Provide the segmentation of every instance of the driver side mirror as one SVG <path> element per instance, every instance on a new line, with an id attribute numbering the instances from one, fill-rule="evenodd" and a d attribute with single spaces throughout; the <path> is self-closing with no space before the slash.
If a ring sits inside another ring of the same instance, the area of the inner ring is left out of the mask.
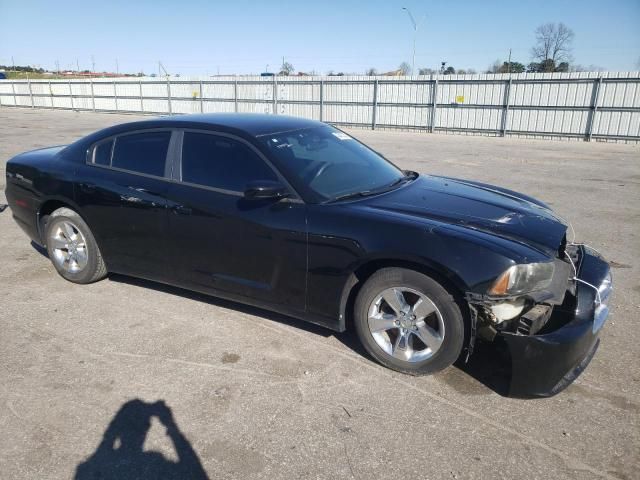
<path id="1" fill-rule="evenodd" d="M 290 196 L 290 192 L 286 186 L 279 182 L 275 181 L 262 180 L 249 183 L 244 192 L 244 197 L 247 199 L 282 199 Z"/>

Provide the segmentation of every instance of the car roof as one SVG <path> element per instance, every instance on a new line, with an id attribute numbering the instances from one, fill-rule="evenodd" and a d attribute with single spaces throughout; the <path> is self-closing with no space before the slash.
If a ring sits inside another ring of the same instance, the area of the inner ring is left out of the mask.
<path id="1" fill-rule="evenodd" d="M 322 122 L 296 117 L 281 115 L 246 113 L 211 113 L 209 114 L 195 114 L 168 116 L 154 119 L 148 121 L 172 122 L 176 127 L 180 124 L 185 124 L 185 126 L 204 125 L 238 130 L 255 137 L 300 129 L 323 126 Z"/>

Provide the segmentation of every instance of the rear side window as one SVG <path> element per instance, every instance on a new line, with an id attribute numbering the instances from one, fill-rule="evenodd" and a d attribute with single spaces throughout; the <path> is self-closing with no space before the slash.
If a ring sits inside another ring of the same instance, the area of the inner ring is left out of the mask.
<path id="1" fill-rule="evenodd" d="M 159 132 L 148 132 L 125 135 L 117 137 L 115 140 L 111 165 L 113 167 L 156 176 L 164 176 L 166 158 L 171 136 L 171 132 L 167 131 Z"/>
<path id="2" fill-rule="evenodd" d="M 248 183 L 258 180 L 279 180 L 273 171 L 256 153 L 243 143 L 229 138 L 203 133 L 185 132 L 183 141 L 182 162 L 182 181 L 227 190 L 241 192 L 245 190 Z"/>
<path id="3" fill-rule="evenodd" d="M 104 165 L 109 166 L 111 159 L 111 154 L 113 143 L 113 139 L 100 143 L 94 147 L 93 156 L 93 163 L 100 165 Z"/>

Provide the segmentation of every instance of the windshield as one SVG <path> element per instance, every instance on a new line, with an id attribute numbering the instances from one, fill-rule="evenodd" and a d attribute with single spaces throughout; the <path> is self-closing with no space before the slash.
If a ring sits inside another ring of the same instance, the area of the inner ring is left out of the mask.
<path id="1" fill-rule="evenodd" d="M 329 126 L 322 126 L 268 135 L 261 138 L 276 159 L 281 169 L 296 187 L 312 192 L 315 200 L 320 202 L 361 193 L 371 193 L 398 183 L 405 177 L 403 172 L 378 154 L 353 138 L 341 131 Z"/>

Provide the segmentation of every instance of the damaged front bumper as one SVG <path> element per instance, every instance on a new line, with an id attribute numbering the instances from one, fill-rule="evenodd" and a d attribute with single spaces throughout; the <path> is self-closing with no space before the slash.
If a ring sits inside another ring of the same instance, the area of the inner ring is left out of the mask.
<path id="1" fill-rule="evenodd" d="M 511 356 L 511 380 L 509 392 L 510 396 L 523 398 L 552 396 L 560 392 L 576 379 L 589 363 L 599 344 L 599 333 L 609 313 L 607 302 L 611 292 L 611 275 L 608 263 L 595 252 L 587 248 L 582 248 L 581 260 L 578 267 L 577 278 L 582 281 L 576 283 L 575 295 L 567 295 L 564 304 L 555 307 L 549 321 L 541 331 L 533 335 L 522 335 L 515 332 L 501 332 L 497 335 L 505 342 Z"/>

